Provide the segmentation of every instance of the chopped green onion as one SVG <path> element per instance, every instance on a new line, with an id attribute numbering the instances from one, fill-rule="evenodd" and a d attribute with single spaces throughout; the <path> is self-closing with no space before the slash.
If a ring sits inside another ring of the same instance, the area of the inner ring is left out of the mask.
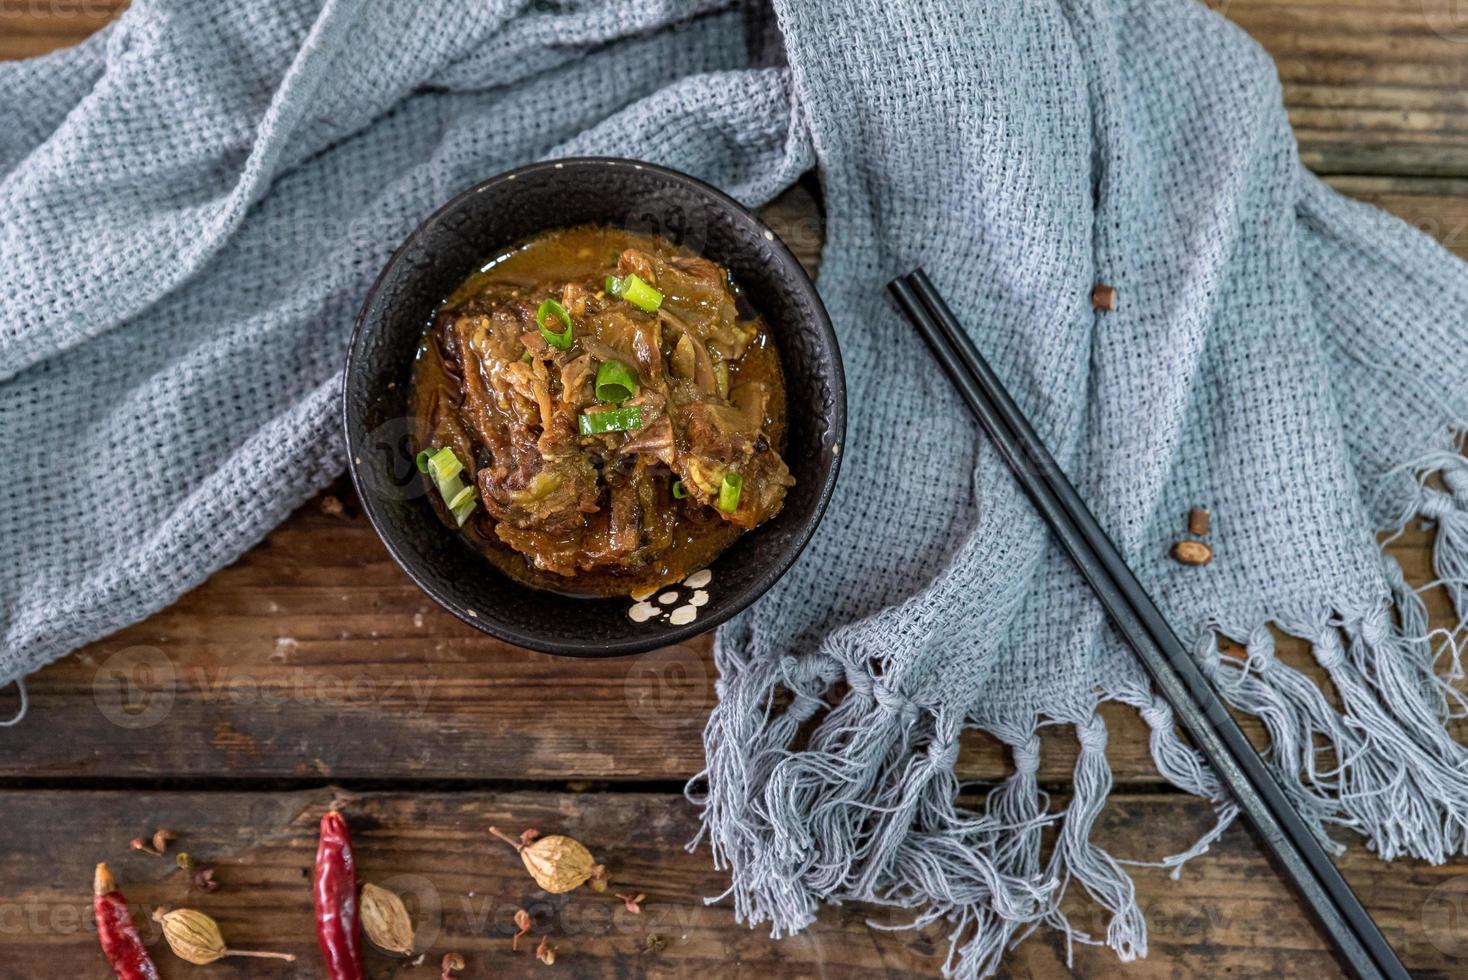
<path id="1" fill-rule="evenodd" d="M 681 480 L 675 480 L 672 485 L 672 494 L 675 499 L 685 499 L 689 496 Z"/>
<path id="2" fill-rule="evenodd" d="M 561 304 L 553 299 L 546 299 L 539 306 L 536 317 L 536 321 L 539 332 L 548 344 L 556 349 L 565 350 L 571 347 L 573 339 L 572 321 L 569 314 Z M 564 331 L 560 333 L 553 332 L 546 325 L 546 320 L 552 316 L 556 317 L 564 326 Z"/>
<path id="3" fill-rule="evenodd" d="M 726 513 L 732 513 L 737 510 L 742 490 L 742 476 L 736 473 L 726 472 L 723 477 L 719 493 L 718 508 Z"/>
<path id="4" fill-rule="evenodd" d="M 641 428 L 642 422 L 640 407 L 630 407 L 583 413 L 579 418 L 579 433 L 584 436 L 594 435 L 617 431 L 628 431 Z"/>
<path id="5" fill-rule="evenodd" d="M 449 508 L 455 510 L 461 507 L 465 503 L 474 499 L 475 495 L 475 489 L 470 486 L 464 486 L 452 499 L 447 501 Z"/>
<path id="6" fill-rule="evenodd" d="M 529 350 L 526 350 L 523 354 L 521 360 L 525 363 L 531 363 L 533 360 L 533 356 Z"/>
<path id="7" fill-rule="evenodd" d="M 462 464 L 457 458 L 452 449 L 448 447 L 444 447 L 433 454 L 427 461 L 427 470 L 437 485 L 442 487 L 445 482 L 454 478 L 463 470 Z"/>
<path id="8" fill-rule="evenodd" d="M 648 313 L 657 312 L 663 300 L 663 295 L 635 274 L 630 274 L 624 278 L 620 279 L 608 275 L 605 283 L 607 292 L 616 297 L 624 299 Z"/>
<path id="9" fill-rule="evenodd" d="M 598 400 L 605 403 L 618 403 L 632 396 L 637 389 L 637 376 L 631 367 L 622 361 L 609 360 L 599 364 L 595 384 L 595 393 Z"/>
<path id="10" fill-rule="evenodd" d="M 446 505 L 455 518 L 459 526 L 463 525 L 476 506 L 476 493 L 472 485 L 468 486 L 458 477 L 464 467 L 450 447 L 440 449 L 428 448 L 418 454 L 415 461 L 419 470 L 430 475 Z"/>
<path id="11" fill-rule="evenodd" d="M 477 505 L 476 492 L 473 486 L 465 486 L 456 493 L 452 499 L 447 501 L 448 507 L 459 526 L 463 525 Z"/>

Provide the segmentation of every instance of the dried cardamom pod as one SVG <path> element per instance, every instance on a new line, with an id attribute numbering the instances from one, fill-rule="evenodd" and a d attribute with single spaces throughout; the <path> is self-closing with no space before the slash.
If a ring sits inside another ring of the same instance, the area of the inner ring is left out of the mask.
<path id="1" fill-rule="evenodd" d="M 555 894 L 571 891 L 589 880 L 602 881 L 604 890 L 605 868 L 596 863 L 588 850 L 576 840 L 562 835 L 553 835 L 528 841 L 515 839 L 492 827 L 489 832 L 517 849 L 527 870 L 545 891 Z"/>
<path id="2" fill-rule="evenodd" d="M 212 918 L 196 910 L 182 909 L 165 912 L 161 907 L 153 912 L 153 919 L 161 924 L 164 936 L 171 950 L 182 959 L 197 965 L 205 965 L 227 956 L 238 956 L 280 959 L 293 962 L 296 958 L 294 954 L 260 951 L 238 950 L 227 947 L 217 924 Z"/>
<path id="3" fill-rule="evenodd" d="M 361 926 L 364 934 L 373 945 L 384 951 L 404 955 L 412 955 L 414 928 L 410 916 L 402 899 L 393 892 L 371 883 L 362 886 L 359 905 Z"/>

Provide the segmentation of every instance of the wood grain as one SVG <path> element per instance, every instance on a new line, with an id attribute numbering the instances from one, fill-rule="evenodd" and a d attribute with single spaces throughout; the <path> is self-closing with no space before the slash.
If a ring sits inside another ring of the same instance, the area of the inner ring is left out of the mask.
<path id="1" fill-rule="evenodd" d="M 1317 173 L 1468 176 L 1468 8 L 1454 0 L 1215 0 L 1209 4 L 1240 25 L 1274 58 L 1283 87 L 1284 98 L 1303 162 Z"/>
<path id="2" fill-rule="evenodd" d="M 59 48 L 78 43 L 115 18 L 128 4 L 127 0 L 0 0 L 0 60 L 35 57 Z"/>
<path id="3" fill-rule="evenodd" d="M 496 792 L 350 795 L 329 788 L 291 793 L 83 792 L 0 792 L 0 862 L 7 886 L 0 900 L 0 978 L 102 977 L 105 970 L 91 924 L 89 888 L 93 863 L 105 859 L 115 872 L 165 978 L 204 976 L 167 953 L 146 913 L 156 906 L 197 908 L 216 918 L 231 945 L 296 953 L 295 964 L 224 960 L 208 968 L 208 977 L 318 978 L 309 883 L 319 816 L 331 801 L 342 805 L 352 822 L 361 878 L 402 893 L 414 912 L 419 944 L 433 964 L 450 949 L 467 956 L 466 977 L 549 976 L 526 950 L 510 952 L 513 910 L 523 906 L 558 949 L 557 969 L 575 977 L 886 977 L 935 973 L 947 948 L 944 927 L 887 933 L 867 928 L 866 918 L 892 926 L 907 920 L 897 911 L 857 907 L 826 908 L 809 932 L 778 942 L 736 923 L 727 901 L 709 909 L 701 901 L 727 887 L 704 851 L 683 851 L 698 826 L 691 807 L 678 797 L 654 794 Z M 1236 826 L 1174 882 L 1157 869 L 1135 869 L 1139 902 L 1149 915 L 1151 956 L 1126 968 L 1128 977 L 1337 975 L 1339 968 L 1246 832 Z M 1343 870 L 1409 966 L 1421 976 L 1460 974 L 1468 947 L 1468 930 L 1453 914 L 1468 895 L 1468 875 L 1406 862 L 1387 867 L 1357 849 L 1342 861 Z M 1120 794 L 1106 807 L 1096 839 L 1118 855 L 1150 859 L 1184 847 L 1210 822 L 1207 808 L 1193 800 Z M 570 834 L 587 844 L 613 875 L 609 894 L 545 895 L 527 876 L 513 851 L 486 835 L 488 825 Z M 221 887 L 211 895 L 192 891 L 171 860 L 128 851 L 127 840 L 163 826 L 179 831 L 177 847 L 215 868 Z M 1044 930 L 1007 959 L 1008 977 L 1067 976 L 1064 939 Z M 1077 928 L 1104 935 L 1107 917 L 1080 894 L 1068 894 L 1063 906 Z M 1077 944 L 1073 969 L 1077 975 L 1110 975 L 1117 969 L 1111 952 Z M 437 975 L 370 951 L 368 977 Z M 644 913 L 630 915 L 611 893 L 645 893 Z M 642 952 L 648 936 L 661 936 L 667 946 L 655 953 Z"/>
<path id="4" fill-rule="evenodd" d="M 334 495 L 346 501 L 344 515 L 327 516 L 316 502 L 299 511 L 260 546 L 167 610 L 52 665 L 27 681 L 32 707 L 25 726 L 0 730 L 0 777 L 253 777 L 352 780 L 681 780 L 702 768 L 701 732 L 715 695 L 708 639 L 634 658 L 572 662 L 517 649 L 485 637 L 439 610 L 393 563 L 353 503 L 348 487 L 339 484 Z M 1109 757 L 1119 783 L 1156 784 L 1145 725 L 1129 707 L 1109 706 L 1102 713 L 1111 731 Z M 993 778 L 1010 771 L 1007 755 L 996 741 L 972 732 L 965 740 L 959 770 L 969 778 Z M 1413 582 L 1431 582 L 1429 532 L 1413 527 L 1390 547 Z M 1075 761 L 1075 741 L 1067 729 L 1045 730 L 1041 778 L 1068 781 Z M 1320 677 L 1303 645 L 1284 638 L 1281 657 Z M 1435 623 L 1452 621 L 1446 596 L 1436 589 L 1425 594 Z"/>
<path id="5" fill-rule="evenodd" d="M 884 977 L 937 973 L 945 946 L 942 928 L 886 934 L 864 926 L 866 914 L 893 925 L 901 918 L 885 910 L 826 908 L 808 933 L 778 943 L 736 924 L 727 903 L 706 909 L 699 900 L 727 886 L 704 852 L 681 850 L 698 826 L 693 808 L 665 791 L 701 766 L 700 734 L 714 691 L 707 639 L 635 659 L 571 664 L 493 642 L 440 612 L 392 564 L 340 484 L 346 515 L 328 516 L 315 500 L 243 558 L 169 609 L 34 676 L 27 724 L 0 732 L 0 809 L 0 979 L 106 975 L 90 923 L 88 885 L 95 860 L 111 862 L 140 913 L 156 903 L 189 904 L 218 917 L 233 945 L 289 949 L 302 957 L 295 965 L 226 961 L 208 968 L 209 977 L 317 977 L 306 886 L 319 812 L 335 798 L 352 813 L 365 878 L 406 890 L 422 924 L 436 923 L 430 962 L 416 969 L 370 953 L 370 977 L 437 976 L 432 963 L 448 948 L 468 955 L 470 977 L 556 975 L 509 948 L 510 913 L 523 904 L 560 949 L 557 968 L 575 977 L 678 976 Z M 1211 0 L 1275 56 L 1304 161 L 1340 190 L 1395 212 L 1468 258 L 1468 9 L 1454 0 Z M 1328 976 L 1340 971 L 1249 835 L 1236 826 L 1174 882 L 1157 869 L 1132 869 L 1151 930 L 1151 957 L 1126 968 L 1128 976 Z M 1400 861 L 1387 865 L 1355 846 L 1340 864 L 1417 976 L 1462 976 L 1468 949 L 1468 869 Z M 1210 822 L 1207 807 L 1185 796 L 1155 792 L 1145 724 L 1128 708 L 1104 710 L 1119 791 L 1105 808 L 1096 837 L 1120 857 L 1154 858 L 1186 848 Z M 574 833 L 610 863 L 617 886 L 649 895 L 643 917 L 586 891 L 556 899 L 537 892 L 512 855 L 483 834 L 489 822 Z M 28 57 L 81 40 L 126 6 L 125 0 L 0 0 L 0 58 Z M 1007 977 L 1111 976 L 1119 971 L 1111 952 L 1064 942 L 1046 931 L 1005 960 Z M 213 895 L 190 894 L 167 861 L 127 852 L 127 840 L 164 824 L 183 831 L 181 846 L 217 867 L 224 887 Z M 810 265 L 818 261 L 823 228 L 811 180 L 775 204 L 766 218 Z M 1063 796 L 1075 755 L 1068 731 L 1045 733 L 1041 777 Z M 1004 752 L 989 739 L 970 736 L 958 767 L 969 778 L 995 778 L 1010 769 Z M 1391 548 L 1415 582 L 1430 580 L 1429 535 L 1415 528 Z M 1102 934 L 1106 918 L 1072 893 L 1065 903 L 1075 925 Z M 159 949 L 165 977 L 203 976 Z M 1280 655 L 1316 674 L 1300 644 L 1284 642 Z M 1429 594 L 1435 622 L 1450 622 L 1443 595 Z M 661 952 L 641 951 L 649 934 L 665 938 Z M 436 896 L 440 915 L 423 912 L 422 897 Z M 593 792 L 544 792 L 559 783 Z M 349 780 L 354 792 L 321 784 Z"/>

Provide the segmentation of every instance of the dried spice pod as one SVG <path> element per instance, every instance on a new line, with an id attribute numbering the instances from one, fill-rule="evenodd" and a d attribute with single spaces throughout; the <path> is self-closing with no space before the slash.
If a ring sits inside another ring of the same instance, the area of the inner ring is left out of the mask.
<path id="1" fill-rule="evenodd" d="M 452 980 L 452 974 L 465 969 L 466 964 L 463 956 L 456 952 L 448 952 L 441 958 L 441 980 Z"/>
<path id="2" fill-rule="evenodd" d="M 355 864 L 349 829 L 343 816 L 337 810 L 330 810 L 322 817 L 313 886 L 316 932 L 329 980 L 362 980 L 364 972 L 360 937 Z"/>
<path id="3" fill-rule="evenodd" d="M 562 835 L 553 835 L 525 842 L 506 835 L 495 827 L 490 827 L 490 833 L 516 848 L 530 874 L 545 891 L 555 894 L 568 892 L 589 881 L 602 882 L 601 891 L 605 888 L 605 867 L 597 864 L 588 850 L 576 840 Z"/>
<path id="4" fill-rule="evenodd" d="M 517 951 L 520 939 L 529 933 L 532 927 L 532 920 L 529 914 L 524 908 L 516 910 L 513 919 L 518 931 L 512 938 L 512 951 Z"/>
<path id="5" fill-rule="evenodd" d="M 119 980 L 158 980 L 159 974 L 147 951 L 133 922 L 126 902 L 105 863 L 100 863 L 96 866 L 94 878 L 94 914 L 100 942 L 106 959 Z"/>
<path id="6" fill-rule="evenodd" d="M 548 938 L 544 936 L 534 952 L 539 961 L 548 966 L 554 964 L 556 957 L 555 949 L 550 946 Z"/>
<path id="7" fill-rule="evenodd" d="M 164 937 L 172 951 L 181 958 L 196 965 L 205 965 L 228 956 L 278 959 L 291 962 L 296 959 L 294 954 L 267 951 L 239 950 L 227 947 L 216 921 L 202 912 L 189 909 L 181 909 L 165 912 L 162 908 L 154 910 L 153 919 L 161 924 Z"/>
<path id="8" fill-rule="evenodd" d="M 362 929 L 368 940 L 375 946 L 384 951 L 407 956 L 412 955 L 414 935 L 414 930 L 411 918 L 402 899 L 393 892 L 371 883 L 363 884 L 360 899 L 360 909 Z"/>
<path id="9" fill-rule="evenodd" d="M 1206 544 L 1197 541 L 1185 540 L 1176 543 L 1171 550 L 1172 557 L 1181 564 L 1195 566 L 1207 564 L 1213 557 L 1212 549 Z"/>
<path id="10" fill-rule="evenodd" d="M 1206 536 L 1209 532 L 1211 517 L 1210 511 L 1202 508 L 1195 508 L 1190 511 L 1188 519 L 1188 532 L 1198 536 Z"/>

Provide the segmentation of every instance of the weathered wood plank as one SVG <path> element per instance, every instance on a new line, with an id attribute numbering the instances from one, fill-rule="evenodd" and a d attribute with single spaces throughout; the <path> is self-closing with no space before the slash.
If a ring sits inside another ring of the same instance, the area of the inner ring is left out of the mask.
<path id="1" fill-rule="evenodd" d="M 1305 165 L 1320 173 L 1468 176 L 1468 20 L 1460 4 L 1445 0 L 1214 0 L 1209 4 L 1242 27 L 1262 45 L 1275 60 L 1284 90 L 1284 98 Z"/>
<path id="2" fill-rule="evenodd" d="M 526 907 L 559 950 L 556 968 L 576 977 L 675 976 L 833 976 L 868 978 L 935 973 L 946 949 L 945 928 L 887 934 L 866 928 L 865 918 L 897 925 L 905 916 L 883 909 L 826 908 L 810 932 L 779 942 L 736 924 L 727 901 L 708 909 L 701 898 L 722 893 L 727 883 L 703 849 L 688 855 L 682 845 L 697 831 L 696 815 L 681 798 L 655 794 L 543 794 L 527 792 L 350 796 L 325 789 L 298 793 L 0 792 L 0 862 L 7 888 L 0 898 L 1 974 L 6 977 L 101 977 L 105 970 L 91 925 L 89 888 L 94 861 L 108 860 L 139 918 L 156 905 L 199 908 L 218 919 L 227 939 L 236 947 L 278 949 L 299 955 L 295 964 L 225 960 L 209 968 L 209 977 L 319 977 L 312 929 L 309 881 L 318 817 L 333 797 L 341 799 L 354 827 L 361 877 L 405 893 L 431 963 L 451 949 L 467 955 L 469 977 L 547 975 L 526 950 L 510 952 L 513 909 Z M 1335 977 L 1339 971 L 1303 912 L 1242 829 L 1234 828 L 1175 882 L 1156 869 L 1135 869 L 1138 897 L 1150 921 L 1150 956 L 1126 969 L 1135 978 L 1218 975 Z M 1468 950 L 1468 933 L 1454 913 L 1468 893 L 1468 876 L 1405 862 L 1389 866 L 1357 848 L 1342 861 L 1343 869 L 1407 964 L 1422 976 L 1454 974 Z M 489 824 L 571 834 L 587 844 L 612 873 L 612 892 L 646 893 L 644 914 L 632 916 L 613 897 L 582 890 L 557 898 L 541 892 L 525 874 L 516 855 L 484 832 Z M 1183 848 L 1210 822 L 1206 806 L 1173 798 L 1119 795 L 1107 808 L 1096 837 L 1118 855 L 1149 859 Z M 178 847 L 214 867 L 222 886 L 212 894 L 191 893 L 172 861 L 129 852 L 126 841 L 162 826 L 180 831 Z M 1062 939 L 1043 932 L 1008 958 L 1008 976 L 1068 977 Z M 1112 953 L 1077 944 L 1075 974 L 1104 977 L 1118 969 Z M 1070 894 L 1064 906 L 1078 928 L 1104 935 L 1107 919 L 1080 894 Z M 154 924 L 143 928 L 166 978 L 198 975 L 163 948 Z M 369 954 L 370 977 L 431 975 L 374 952 Z M 640 953 L 649 935 L 662 936 L 667 946 L 658 953 Z"/>
<path id="3" fill-rule="evenodd" d="M 164 612 L 40 671 L 28 683 L 32 711 L 23 726 L 0 730 L 0 777 L 235 776 L 353 779 L 685 779 L 702 768 L 701 731 L 714 698 L 708 639 L 641 657 L 598 661 L 567 661 L 509 647 L 472 631 L 437 608 L 393 564 L 341 485 L 349 512 L 336 518 L 309 504 L 238 562 Z M 1145 726 L 1130 708 L 1110 706 L 1103 713 L 1111 729 L 1110 758 L 1119 782 L 1155 782 Z M 1008 771 L 1007 756 L 993 739 L 970 735 L 959 768 L 969 778 L 992 778 Z M 1414 582 L 1431 581 L 1429 535 L 1419 528 L 1407 532 L 1392 548 Z M 1067 780 L 1076 757 L 1069 731 L 1045 732 L 1042 779 Z M 1436 622 L 1450 622 L 1445 596 L 1428 593 Z M 1280 655 L 1305 666 L 1309 653 L 1284 640 Z"/>
<path id="4" fill-rule="evenodd" d="M 127 6 L 127 0 L 0 0 L 0 61 L 38 56 L 59 48 L 78 43 L 110 21 Z"/>

